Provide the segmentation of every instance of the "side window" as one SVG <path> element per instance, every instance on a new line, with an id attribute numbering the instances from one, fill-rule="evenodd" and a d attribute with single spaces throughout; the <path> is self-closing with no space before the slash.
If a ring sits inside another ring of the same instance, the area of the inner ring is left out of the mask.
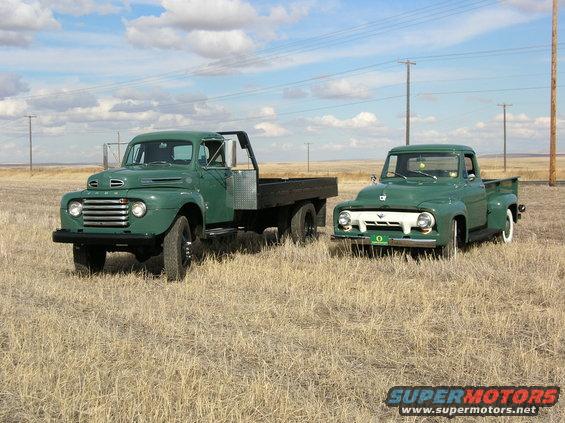
<path id="1" fill-rule="evenodd" d="M 466 176 L 472 175 L 477 176 L 476 169 L 475 170 L 473 155 L 467 154 L 464 158 L 465 162 L 465 166 Z"/>
<path id="2" fill-rule="evenodd" d="M 192 144 L 187 144 L 183 145 L 175 145 L 173 148 L 173 163 L 180 164 L 190 164 L 192 157 L 192 150 L 193 152 Z"/>
<path id="3" fill-rule="evenodd" d="M 222 141 L 213 140 L 213 141 L 203 141 L 200 147 L 198 156 L 198 160 L 201 166 L 205 166 L 208 162 L 210 167 L 226 167 L 224 145 Z"/>

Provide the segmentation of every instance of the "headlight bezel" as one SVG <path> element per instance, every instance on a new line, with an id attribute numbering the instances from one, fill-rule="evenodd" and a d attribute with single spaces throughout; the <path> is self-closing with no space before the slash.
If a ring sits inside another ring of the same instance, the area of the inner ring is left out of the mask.
<path id="1" fill-rule="evenodd" d="M 427 212 L 421 212 L 418 216 L 416 223 L 417 227 L 422 230 L 428 230 L 432 228 L 435 224 L 435 219 L 433 215 L 431 213 Z"/>
<path id="2" fill-rule="evenodd" d="M 82 200 L 73 199 L 68 202 L 67 207 L 67 212 L 70 216 L 74 218 L 78 218 L 82 215 L 83 209 L 83 204 Z M 75 210 L 75 212 L 72 211 Z"/>
<path id="3" fill-rule="evenodd" d="M 343 211 L 342 210 L 338 216 L 338 224 L 342 227 L 349 227 L 351 224 L 351 214 L 346 210 Z M 342 220 L 342 218 L 343 217 L 346 219 Z"/>
<path id="4" fill-rule="evenodd" d="M 145 216 L 147 212 L 147 207 L 146 205 L 143 201 L 139 200 L 135 200 L 131 205 L 131 212 L 133 216 L 137 218 L 141 218 Z M 142 211 L 140 213 L 136 213 L 137 208 L 138 209 Z"/>

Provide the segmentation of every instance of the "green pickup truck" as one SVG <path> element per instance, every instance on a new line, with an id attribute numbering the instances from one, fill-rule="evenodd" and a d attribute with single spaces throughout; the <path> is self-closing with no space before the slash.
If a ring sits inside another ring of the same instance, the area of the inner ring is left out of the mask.
<path id="1" fill-rule="evenodd" d="M 525 210 L 525 206 L 518 204 L 518 177 L 495 180 L 482 179 L 475 152 L 470 147 L 459 145 L 431 145 L 398 146 L 389 152 L 382 171 L 380 184 L 376 182 L 376 177 L 372 176 L 373 184 L 363 189 L 354 200 L 342 202 L 335 207 L 333 215 L 334 234 L 331 239 L 350 243 L 357 248 L 363 249 L 367 246 L 384 247 L 407 247 L 435 249 L 444 258 L 454 257 L 460 247 L 468 243 L 493 237 L 504 243 L 510 243 L 514 235 L 514 225 Z"/>
<path id="2" fill-rule="evenodd" d="M 102 172 L 88 177 L 86 190 L 64 194 L 60 204 L 61 228 L 53 232 L 53 242 L 72 243 L 75 267 L 78 272 L 96 272 L 103 269 L 108 251 L 123 251 L 133 253 L 140 262 L 163 252 L 164 270 L 169 280 L 182 280 L 192 262 L 195 241 L 233 237 L 239 229 L 261 233 L 268 227 L 276 227 L 280 237 L 287 236 L 299 244 L 316 237 L 317 226 L 326 226 L 326 199 L 337 195 L 337 178 L 311 178 L 289 179 L 259 178 L 259 168 L 248 136 L 244 131 L 228 132 L 175 132 L 171 131 L 145 134 L 135 137 L 126 149 L 121 168 Z M 248 168 L 237 169 L 237 144 L 247 155 Z"/>

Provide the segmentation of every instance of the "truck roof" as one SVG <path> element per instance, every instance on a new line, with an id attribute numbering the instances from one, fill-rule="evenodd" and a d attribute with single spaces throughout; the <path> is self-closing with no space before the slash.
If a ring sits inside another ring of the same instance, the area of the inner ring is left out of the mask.
<path id="1" fill-rule="evenodd" d="M 474 153 L 474 151 L 471 147 L 463 145 L 451 144 L 415 144 L 417 145 L 401 146 L 391 149 L 390 153 L 413 152 L 470 152 Z"/>
<path id="2" fill-rule="evenodd" d="M 209 138 L 220 139 L 224 138 L 219 134 L 214 132 L 196 131 L 164 131 L 152 132 L 139 135 L 133 138 L 131 142 L 139 143 L 140 142 L 147 142 L 166 139 L 171 140 L 191 141 L 194 142 L 198 141 L 204 138 Z"/>

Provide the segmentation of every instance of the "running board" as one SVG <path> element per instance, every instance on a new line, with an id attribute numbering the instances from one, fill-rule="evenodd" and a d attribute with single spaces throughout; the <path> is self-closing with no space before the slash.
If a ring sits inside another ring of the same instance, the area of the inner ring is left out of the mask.
<path id="1" fill-rule="evenodd" d="M 481 229 L 474 232 L 469 233 L 469 242 L 474 242 L 488 239 L 500 232 L 500 230 L 489 228 L 484 228 L 486 229 Z"/>
<path id="2" fill-rule="evenodd" d="M 205 230 L 204 232 L 206 237 L 208 238 L 219 237 L 234 234 L 238 232 L 238 228 L 215 228 L 213 229 Z"/>

